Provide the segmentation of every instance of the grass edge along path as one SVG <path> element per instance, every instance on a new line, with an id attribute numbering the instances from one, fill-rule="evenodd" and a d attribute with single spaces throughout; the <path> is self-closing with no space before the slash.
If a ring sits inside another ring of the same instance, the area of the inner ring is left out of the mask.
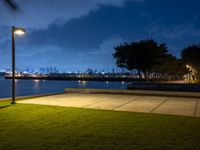
<path id="1" fill-rule="evenodd" d="M 121 149 L 125 150 L 132 149 L 160 149 L 164 150 L 177 149 L 195 149 L 200 149 L 200 118 L 188 117 L 173 116 L 153 114 L 136 113 L 128 112 L 121 112 L 102 110 L 96 110 L 77 108 L 71 108 L 55 106 L 29 105 L 20 104 L 14 105 L 9 105 L 9 101 L 0 102 L 0 149 L 5 150 L 9 149 L 18 150 L 45 149 L 52 150 L 61 149 L 102 150 L 116 149 L 117 150 Z M 7 105 L 9 107 L 1 107 Z"/>

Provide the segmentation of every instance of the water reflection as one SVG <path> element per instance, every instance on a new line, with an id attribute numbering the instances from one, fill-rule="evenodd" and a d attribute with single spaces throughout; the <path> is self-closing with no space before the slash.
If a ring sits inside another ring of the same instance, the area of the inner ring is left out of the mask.
<path id="1" fill-rule="evenodd" d="M 82 80 L 76 81 L 60 81 L 40 80 L 16 80 L 16 92 L 17 96 L 22 96 L 38 94 L 55 93 L 60 92 L 64 92 L 64 89 L 67 88 L 86 88 L 105 89 L 126 89 L 128 83 L 126 82 L 115 82 L 103 81 L 105 82 L 97 81 L 86 81 Z M 0 78 L 0 98 L 4 98 L 9 97 L 11 96 L 12 82 L 12 80 L 5 80 L 4 78 Z"/>
<path id="2" fill-rule="evenodd" d="M 86 81 L 82 81 L 82 84 L 86 84 L 87 82 Z"/>
<path id="3" fill-rule="evenodd" d="M 82 81 L 80 80 L 78 81 L 79 85 L 77 85 L 81 88 L 85 88 L 87 85 L 87 81 Z"/>
<path id="4" fill-rule="evenodd" d="M 34 87 L 37 91 L 40 87 L 40 80 L 33 80 L 34 82 Z"/>

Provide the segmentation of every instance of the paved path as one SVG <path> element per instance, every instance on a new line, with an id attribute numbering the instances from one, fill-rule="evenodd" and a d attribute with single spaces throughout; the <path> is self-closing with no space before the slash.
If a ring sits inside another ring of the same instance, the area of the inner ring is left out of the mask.
<path id="1" fill-rule="evenodd" d="M 124 111 L 139 112 L 152 113 L 167 114 L 174 115 L 191 116 L 200 117 L 200 100 L 196 98 L 181 98 L 169 97 L 147 96 L 134 96 L 130 95 L 96 94 L 71 94 L 67 93 L 69 94 L 62 94 L 42 97 L 18 101 L 18 103 L 32 104 L 51 105 L 71 107 L 78 107 L 94 109 L 100 109 L 111 110 Z"/>

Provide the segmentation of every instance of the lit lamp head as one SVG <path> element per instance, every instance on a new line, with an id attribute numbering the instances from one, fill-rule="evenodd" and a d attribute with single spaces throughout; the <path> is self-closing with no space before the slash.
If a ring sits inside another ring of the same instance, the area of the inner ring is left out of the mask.
<path id="1" fill-rule="evenodd" d="M 15 28 L 14 31 L 15 34 L 20 35 L 24 35 L 25 33 L 25 29 L 23 28 Z"/>

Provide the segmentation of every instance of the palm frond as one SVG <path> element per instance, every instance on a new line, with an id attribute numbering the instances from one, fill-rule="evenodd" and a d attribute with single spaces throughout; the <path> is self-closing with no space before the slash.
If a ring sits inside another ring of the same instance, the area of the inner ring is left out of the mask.
<path id="1" fill-rule="evenodd" d="M 7 7 L 14 11 L 18 11 L 19 9 L 18 5 L 12 0 L 3 0 L 5 4 L 6 6 L 7 4 Z"/>

